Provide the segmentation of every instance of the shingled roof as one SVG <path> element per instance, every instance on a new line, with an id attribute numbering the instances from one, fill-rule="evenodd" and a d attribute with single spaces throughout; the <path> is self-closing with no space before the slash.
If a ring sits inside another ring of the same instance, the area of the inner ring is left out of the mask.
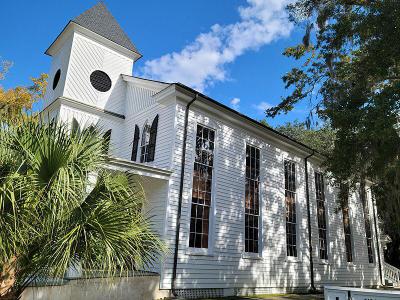
<path id="1" fill-rule="evenodd" d="M 118 23 L 103 3 L 99 1 L 99 3 L 84 12 L 71 21 L 75 23 L 114 42 L 127 49 L 140 54 L 136 47 L 122 29 Z"/>

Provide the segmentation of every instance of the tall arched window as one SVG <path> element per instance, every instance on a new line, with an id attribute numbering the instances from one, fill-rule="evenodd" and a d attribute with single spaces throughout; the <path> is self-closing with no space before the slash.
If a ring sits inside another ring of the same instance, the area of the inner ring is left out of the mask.
<path id="1" fill-rule="evenodd" d="M 143 127 L 141 141 L 141 152 L 140 161 L 141 163 L 149 161 L 148 160 L 149 150 L 150 132 L 151 128 L 147 121 L 146 121 Z"/>
<path id="2" fill-rule="evenodd" d="M 137 153 L 139 144 L 140 134 L 140 130 L 138 126 L 139 125 L 135 125 L 135 129 L 134 134 L 133 144 L 131 156 L 131 161 L 136 161 L 137 159 Z"/>
<path id="3" fill-rule="evenodd" d="M 143 162 L 149 162 L 154 161 L 156 142 L 157 135 L 158 121 L 159 117 L 157 114 L 150 127 L 147 121 L 146 122 L 143 128 L 141 146 L 141 157 L 140 161 Z"/>

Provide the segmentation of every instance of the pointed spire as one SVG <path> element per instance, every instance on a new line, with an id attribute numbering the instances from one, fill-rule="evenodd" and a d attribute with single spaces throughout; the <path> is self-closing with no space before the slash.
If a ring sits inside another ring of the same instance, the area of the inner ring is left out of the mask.
<path id="1" fill-rule="evenodd" d="M 71 21 L 75 23 L 114 42 L 127 49 L 140 54 L 139 52 L 129 38 L 122 29 L 118 23 L 106 7 L 103 2 L 99 2 L 91 8 L 87 10 Z"/>

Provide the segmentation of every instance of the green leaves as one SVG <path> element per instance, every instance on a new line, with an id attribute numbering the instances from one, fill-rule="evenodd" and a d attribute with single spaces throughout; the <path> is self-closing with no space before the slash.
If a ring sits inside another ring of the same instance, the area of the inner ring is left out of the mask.
<path id="1" fill-rule="evenodd" d="M 282 77 L 286 88 L 290 90 L 290 95 L 282 99 L 281 103 L 266 112 L 268 117 L 274 117 L 281 113 L 288 113 L 300 102 L 307 101 L 311 113 L 316 112 L 319 118 L 329 123 L 336 135 L 334 145 L 327 161 L 327 168 L 339 182 L 346 182 L 353 189 L 362 176 L 368 178 L 377 185 L 400 192 L 394 184 L 387 184 L 392 170 L 395 174 L 399 168 L 400 146 L 400 138 L 395 128 L 399 117 L 400 95 L 400 53 L 397 40 L 400 40 L 400 6 L 396 1 L 336 0 L 331 1 L 319 0 L 298 0 L 287 6 L 291 20 L 305 31 L 303 40 L 297 46 L 286 48 L 284 55 L 296 59 L 299 64 Z M 388 201 L 387 197 L 382 197 L 377 194 L 377 201 Z M 305 122 L 311 124 L 310 115 Z M 313 147 L 320 147 L 315 140 Z"/>
<path id="2" fill-rule="evenodd" d="M 36 276 L 48 276 L 61 277 L 70 265 L 81 265 L 85 268 L 100 270 L 106 275 L 115 276 L 127 271 L 145 267 L 151 264 L 164 248 L 158 237 L 151 230 L 150 223 L 141 213 L 144 195 L 136 179 L 127 174 L 104 169 L 107 157 L 103 145 L 103 139 L 96 127 L 80 130 L 76 126 L 71 129 L 54 122 L 44 124 L 27 122 L 19 126 L 3 126 L 0 130 L 0 154 L 2 158 L 0 162 L 0 266 L 15 256 L 17 281 L 13 289 L 19 292 Z"/>

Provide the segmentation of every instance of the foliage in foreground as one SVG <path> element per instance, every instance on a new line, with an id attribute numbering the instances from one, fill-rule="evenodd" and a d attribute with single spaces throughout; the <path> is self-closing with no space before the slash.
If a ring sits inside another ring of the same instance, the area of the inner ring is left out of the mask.
<path id="1" fill-rule="evenodd" d="M 400 5 L 397 1 L 381 0 L 377 1 L 359 0 L 298 0 L 287 6 L 291 20 L 300 27 L 305 27 L 305 35 L 300 44 L 287 48 L 284 54 L 297 60 L 299 64 L 282 77 L 287 87 L 293 91 L 278 106 L 267 110 L 267 115 L 273 117 L 280 113 L 292 110 L 297 103 L 305 100 L 310 102 L 312 110 L 323 120 L 329 122 L 336 133 L 334 148 L 326 163 L 328 169 L 339 184 L 349 185 L 354 190 L 359 182 L 369 179 L 374 182 L 373 191 L 381 216 L 385 217 L 386 229 L 399 236 L 400 230 L 399 216 L 400 212 L 400 139 L 399 135 L 400 109 L 400 52 L 397 44 L 400 39 Z"/>
<path id="2" fill-rule="evenodd" d="M 35 277 L 62 277 L 68 267 L 80 265 L 88 269 L 104 270 L 105 274 L 111 276 L 123 275 L 127 271 L 148 266 L 162 250 L 163 246 L 157 236 L 151 231 L 149 222 L 141 213 L 143 194 L 137 180 L 124 173 L 112 172 L 104 168 L 106 161 L 105 144 L 96 129 L 90 128 L 81 131 L 75 127 L 71 131 L 66 127 L 55 123 L 41 124 L 34 122 L 25 122 L 21 126 L 3 125 L 0 130 L 0 294 L 11 293 L 18 296 Z"/>

